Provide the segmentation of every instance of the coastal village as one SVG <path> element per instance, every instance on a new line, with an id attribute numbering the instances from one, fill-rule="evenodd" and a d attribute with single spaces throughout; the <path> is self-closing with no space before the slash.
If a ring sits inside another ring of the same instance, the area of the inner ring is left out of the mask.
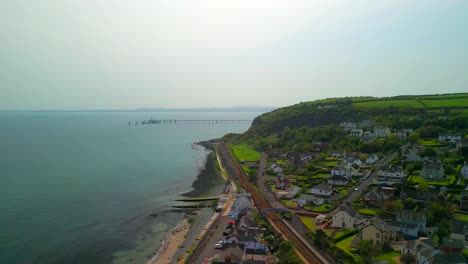
<path id="1" fill-rule="evenodd" d="M 254 203 L 251 196 L 239 183 L 228 192 L 232 194 L 232 203 L 226 198 L 220 199 L 217 207 L 224 218 L 213 232 L 209 243 L 205 245 L 203 263 L 301 263 L 300 259 L 294 260 L 285 243 L 264 217 L 270 211 L 280 215 L 285 222 L 307 239 L 323 255 L 325 263 L 466 263 L 468 248 L 468 140 L 466 131 L 458 131 L 454 128 L 443 131 L 432 131 L 419 127 L 395 128 L 381 125 L 373 120 L 341 122 L 332 141 L 315 140 L 302 144 L 302 148 L 288 148 L 269 145 L 260 152 L 245 144 L 234 144 L 231 150 L 246 177 L 272 205 L 268 210 L 260 211 Z M 290 132 L 285 129 L 280 136 Z M 379 144 L 385 148 L 372 147 Z"/>

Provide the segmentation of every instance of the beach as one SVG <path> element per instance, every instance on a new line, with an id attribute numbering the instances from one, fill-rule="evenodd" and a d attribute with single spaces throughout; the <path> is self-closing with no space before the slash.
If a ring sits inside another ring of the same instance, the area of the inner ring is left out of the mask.
<path id="1" fill-rule="evenodd" d="M 175 227 L 169 232 L 161 243 L 161 246 L 157 253 L 151 260 L 147 262 L 147 264 L 170 263 L 177 262 L 172 258 L 174 258 L 178 250 L 181 246 L 185 240 L 188 233 L 190 229 L 190 225 L 187 218 L 185 219 Z"/>
<path id="2" fill-rule="evenodd" d="M 196 212 L 191 214 L 187 213 L 184 219 L 179 223 L 172 227 L 161 242 L 160 247 L 155 255 L 146 264 L 174 263 L 178 263 L 179 259 L 183 257 L 203 231 L 210 222 L 215 214 L 213 208 L 199 208 Z M 224 186 L 224 182 L 220 172 L 217 168 L 216 163 L 217 161 L 211 146 L 205 142 L 199 144 L 211 150 L 206 159 L 205 166 L 200 171 L 197 178 L 193 183 L 193 190 L 183 195 L 193 197 L 198 196 L 212 196 L 221 194 Z"/>

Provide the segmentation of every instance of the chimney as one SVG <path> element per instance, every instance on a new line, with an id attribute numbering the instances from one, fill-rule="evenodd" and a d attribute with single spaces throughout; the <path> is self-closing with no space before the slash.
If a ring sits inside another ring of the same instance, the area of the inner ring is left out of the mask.
<path id="1" fill-rule="evenodd" d="M 232 264 L 231 257 L 232 256 L 225 256 L 225 264 Z"/>

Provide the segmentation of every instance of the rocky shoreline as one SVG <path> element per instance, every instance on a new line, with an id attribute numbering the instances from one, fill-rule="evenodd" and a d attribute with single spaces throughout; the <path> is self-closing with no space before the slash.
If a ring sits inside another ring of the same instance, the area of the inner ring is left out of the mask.
<path id="1" fill-rule="evenodd" d="M 196 142 L 195 145 L 201 146 L 210 151 L 206 159 L 204 167 L 200 170 L 196 179 L 192 184 L 193 190 L 183 194 L 183 196 L 191 197 L 195 197 L 203 195 L 215 195 L 219 193 L 218 190 L 212 190 L 223 184 L 223 180 L 218 169 L 217 162 L 214 150 L 214 145 L 217 144 L 217 140 L 209 140 L 211 141 Z"/>

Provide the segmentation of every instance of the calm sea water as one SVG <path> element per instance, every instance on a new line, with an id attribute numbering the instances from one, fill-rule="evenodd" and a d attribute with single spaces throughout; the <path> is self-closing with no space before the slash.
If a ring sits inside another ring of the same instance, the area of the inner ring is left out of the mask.
<path id="1" fill-rule="evenodd" d="M 239 133 L 245 131 L 250 124 L 232 124 L 214 125 L 192 124 L 128 126 L 128 121 L 155 118 L 188 119 L 252 119 L 260 113 L 198 113 L 94 112 L 0 112 L 0 263 L 119 263 L 124 262 L 143 263 L 149 255 L 155 252 L 164 233 L 182 215 L 168 212 L 156 218 L 147 217 L 152 213 L 159 213 L 169 209 L 172 201 L 176 196 L 188 190 L 204 162 L 207 152 L 201 148 L 193 148 L 192 142 L 216 138 L 230 132 Z"/>

